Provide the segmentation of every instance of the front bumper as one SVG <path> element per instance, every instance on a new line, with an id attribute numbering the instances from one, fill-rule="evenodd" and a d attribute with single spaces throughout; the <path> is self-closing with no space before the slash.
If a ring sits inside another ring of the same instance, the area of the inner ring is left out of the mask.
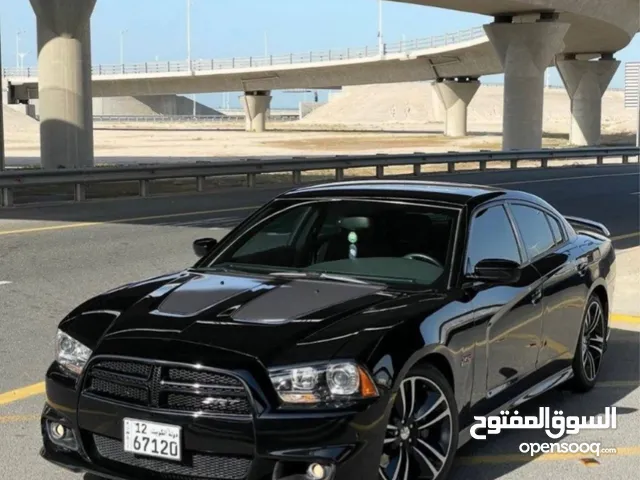
<path id="1" fill-rule="evenodd" d="M 150 479 L 185 480 L 212 478 L 223 480 L 302 480 L 309 464 L 317 462 L 334 469 L 329 480 L 368 480 L 376 478 L 386 424 L 386 414 L 389 397 L 384 395 L 374 401 L 346 410 L 327 412 L 285 412 L 266 406 L 247 418 L 230 418 L 223 416 L 198 416 L 191 413 L 162 411 L 89 397 L 81 392 L 82 380 L 77 382 L 64 374 L 54 363 L 46 374 L 47 401 L 41 419 L 43 442 L 41 456 L 52 463 L 76 472 L 89 472 L 109 479 L 130 480 Z M 122 449 L 122 419 L 126 417 L 182 426 L 184 458 L 180 463 L 130 455 Z M 59 423 L 72 430 L 78 442 L 76 451 L 62 448 L 51 441 L 46 428 L 47 421 Z M 260 389 L 259 379 L 252 383 L 252 389 Z"/>

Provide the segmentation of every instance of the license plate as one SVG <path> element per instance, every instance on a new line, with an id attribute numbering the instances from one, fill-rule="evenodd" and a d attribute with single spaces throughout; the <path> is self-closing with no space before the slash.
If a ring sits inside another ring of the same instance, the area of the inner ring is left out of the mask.
<path id="1" fill-rule="evenodd" d="M 172 425 L 163 424 L 128 418 L 124 418 L 124 434 L 123 439 L 124 451 L 135 454 L 171 460 L 180 461 L 182 456 L 181 437 L 181 427 Z"/>

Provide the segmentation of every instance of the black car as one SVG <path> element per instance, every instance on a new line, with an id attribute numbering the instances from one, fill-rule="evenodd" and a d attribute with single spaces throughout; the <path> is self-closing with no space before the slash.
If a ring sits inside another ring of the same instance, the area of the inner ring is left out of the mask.
<path id="1" fill-rule="evenodd" d="M 473 185 L 412 181 L 354 181 L 304 187 L 280 195 L 247 218 L 220 241 L 200 238 L 192 245 L 201 259 L 188 270 L 119 287 L 81 304 L 59 324 L 56 358 L 46 374 L 47 399 L 41 421 L 44 459 L 72 470 L 116 479 L 323 480 L 394 480 L 447 478 L 457 449 L 469 440 L 473 419 L 511 408 L 567 381 L 580 391 L 590 390 L 597 380 L 609 336 L 609 307 L 614 288 L 615 255 L 607 229 L 599 223 L 564 216 L 542 199 L 526 193 Z"/>

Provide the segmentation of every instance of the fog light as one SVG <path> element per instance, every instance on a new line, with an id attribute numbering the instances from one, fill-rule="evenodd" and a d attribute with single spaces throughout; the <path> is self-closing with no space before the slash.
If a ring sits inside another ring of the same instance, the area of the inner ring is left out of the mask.
<path id="1" fill-rule="evenodd" d="M 47 421 L 46 424 L 46 428 L 50 441 L 57 446 L 66 449 L 76 451 L 78 448 L 78 444 L 73 430 L 57 422 Z"/>
<path id="2" fill-rule="evenodd" d="M 62 425 L 58 423 L 52 423 L 51 428 L 51 430 L 52 438 L 56 440 L 62 439 L 65 436 L 66 432 L 66 428 Z"/>
<path id="3" fill-rule="evenodd" d="M 321 464 L 315 463 L 310 465 L 307 471 L 307 476 L 314 480 L 322 480 L 326 478 L 326 469 Z"/>

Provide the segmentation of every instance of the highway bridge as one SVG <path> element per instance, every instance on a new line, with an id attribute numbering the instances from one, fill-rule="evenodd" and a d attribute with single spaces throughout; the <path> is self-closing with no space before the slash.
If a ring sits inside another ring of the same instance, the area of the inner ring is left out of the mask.
<path id="1" fill-rule="evenodd" d="M 438 93 L 447 110 L 447 134 L 456 135 L 465 132 L 466 107 L 479 87 L 479 76 L 505 72 L 503 149 L 541 148 L 544 72 L 551 65 L 557 65 L 571 99 L 573 117 L 571 137 L 574 144 L 595 145 L 600 141 L 601 121 L 601 97 L 620 64 L 614 54 L 627 46 L 640 27 L 640 5 L 637 0 L 615 0 L 615 9 L 609 0 L 391 0 L 477 13 L 493 17 L 493 21 L 451 45 L 421 45 L 408 51 L 389 49 L 384 53 L 369 48 L 361 55 L 327 53 L 316 60 L 312 52 L 307 61 L 294 61 L 294 55 L 289 55 L 289 63 L 280 59 L 275 65 L 272 58 L 232 64 L 210 61 L 182 66 L 168 63 L 166 71 L 152 71 L 122 66 L 120 72 L 92 68 L 90 46 L 90 18 L 97 0 L 30 0 L 37 17 L 39 58 L 38 72 L 26 71 L 26 77 L 8 77 L 10 98 L 23 100 L 35 95 L 39 98 L 41 125 L 41 161 L 44 168 L 66 167 L 93 166 L 92 96 L 143 95 L 166 93 L 191 93 L 242 90 L 248 129 L 262 131 L 265 127 L 265 115 L 274 89 L 352 85 L 366 83 L 385 83 L 434 79 Z M 67 59 L 62 69 L 61 58 Z"/>

